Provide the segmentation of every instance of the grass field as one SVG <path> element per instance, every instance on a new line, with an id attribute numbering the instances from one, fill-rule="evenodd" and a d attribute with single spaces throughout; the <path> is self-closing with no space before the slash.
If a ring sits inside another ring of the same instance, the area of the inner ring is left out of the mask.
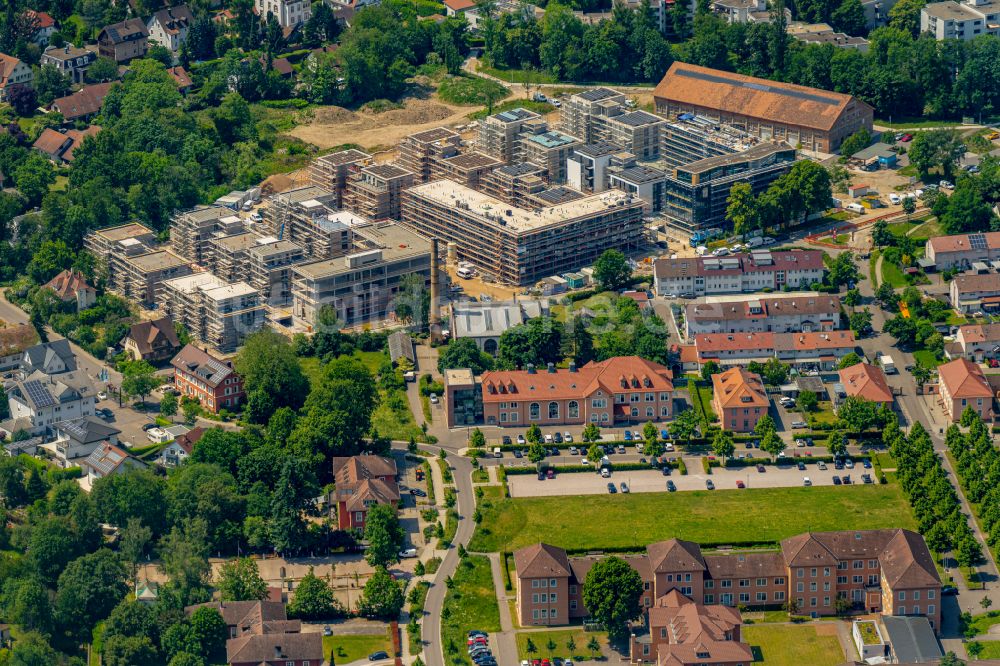
<path id="1" fill-rule="evenodd" d="M 473 551 L 510 551 L 541 541 L 568 549 L 595 549 L 622 547 L 644 548 L 649 543 L 675 537 L 702 543 L 725 543 L 775 541 L 807 531 L 865 529 L 893 527 L 916 528 L 911 512 L 897 485 L 858 485 L 851 488 L 828 486 L 680 492 L 676 493 L 647 493 L 507 499 L 498 501 L 483 511 L 483 519 L 469 547 Z M 638 520 L 639 516 L 658 516 L 657 520 Z"/>
<path id="2" fill-rule="evenodd" d="M 834 412 L 831 401 L 818 401 L 817 406 L 817 411 L 808 414 L 810 424 L 831 424 L 836 422 L 838 418 Z"/>
<path id="3" fill-rule="evenodd" d="M 845 657 L 835 634 L 821 636 L 817 634 L 817 628 L 826 626 L 817 624 L 789 625 L 763 624 L 744 626 L 742 638 L 749 643 L 754 653 L 754 664 L 763 664 L 767 666 L 800 666 L 805 663 L 811 666 L 835 666 L 845 662 Z"/>
<path id="4" fill-rule="evenodd" d="M 977 641 L 982 647 L 982 651 L 977 660 L 993 660 L 1000 659 L 1000 641 L 994 641 Z"/>
<path id="5" fill-rule="evenodd" d="M 458 664 L 470 664 L 466 650 L 466 638 L 469 630 L 476 629 L 492 633 L 500 630 L 499 610 L 493 584 L 489 560 L 482 556 L 467 556 L 459 566 L 453 578 L 453 586 L 446 594 L 445 609 L 447 616 L 442 612 L 442 627 L 441 634 L 446 662 Z"/>
<path id="6" fill-rule="evenodd" d="M 882 263 L 882 275 L 883 281 L 887 282 L 894 288 L 902 288 L 909 284 L 900 266 L 885 260 Z"/>
<path id="7" fill-rule="evenodd" d="M 936 218 L 923 222 L 911 235 L 912 238 L 929 238 L 942 235 L 944 234 Z"/>
<path id="8" fill-rule="evenodd" d="M 923 349 L 921 350 L 917 350 L 913 352 L 914 360 L 929 368 L 935 368 L 942 363 L 942 360 L 937 358 L 934 353 L 928 350 Z"/>
<path id="9" fill-rule="evenodd" d="M 392 656 L 392 645 L 387 632 L 382 634 L 348 635 L 323 636 L 323 649 L 324 655 L 330 655 L 332 649 L 337 663 L 345 664 L 364 658 L 376 651 L 384 651 Z"/>
<path id="10" fill-rule="evenodd" d="M 592 653 L 587 649 L 587 645 L 592 637 L 596 637 L 602 648 L 606 647 L 608 642 L 606 632 L 587 632 L 581 627 L 577 628 L 539 632 L 521 633 L 516 635 L 518 651 L 518 659 L 552 658 L 554 657 L 571 658 L 575 661 L 580 661 L 592 658 Z M 576 646 L 572 651 L 566 647 L 571 638 Z M 533 652 L 528 650 L 528 643 L 529 637 L 535 648 Z M 550 640 L 555 646 L 554 650 L 548 647 Z"/>

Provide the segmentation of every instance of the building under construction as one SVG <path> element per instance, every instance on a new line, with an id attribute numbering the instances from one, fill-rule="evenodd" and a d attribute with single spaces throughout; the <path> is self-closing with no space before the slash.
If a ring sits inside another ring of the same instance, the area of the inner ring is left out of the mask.
<path id="1" fill-rule="evenodd" d="M 477 145 L 479 150 L 507 164 L 511 164 L 516 161 L 518 144 L 522 132 L 538 133 L 548 128 L 545 121 L 539 114 L 522 108 L 516 108 L 495 114 L 484 119 L 480 123 Z"/>
<path id="2" fill-rule="evenodd" d="M 547 185 L 542 169 L 533 164 L 525 163 L 518 163 L 493 169 L 482 178 L 480 189 L 486 194 L 509 204 L 520 207 L 531 207 L 528 202 L 530 198 L 546 189 Z"/>
<path id="3" fill-rule="evenodd" d="M 211 250 L 210 243 L 214 237 L 234 235 L 245 231 L 243 221 L 232 209 L 221 206 L 202 206 L 190 210 L 182 211 L 174 215 L 171 224 L 171 246 L 176 253 L 197 264 L 207 266 L 210 262 L 209 254 Z"/>
<path id="4" fill-rule="evenodd" d="M 544 277 L 564 273 L 591 264 L 607 249 L 617 249 L 629 252 L 636 250 L 642 241 L 642 202 L 622 192 L 611 191 L 548 207 L 531 209 L 520 208 L 448 180 L 441 180 L 410 188 L 403 195 L 403 223 L 421 234 L 454 244 L 461 259 L 471 262 L 484 273 L 508 284 L 530 284 Z"/>
<path id="5" fill-rule="evenodd" d="M 366 222 L 348 212 L 337 209 L 335 194 L 329 190 L 314 185 L 288 191 L 274 196 L 264 214 L 265 225 L 275 239 L 291 241 L 302 248 L 308 259 L 325 259 L 346 253 L 351 248 L 351 229 L 353 225 Z"/>
<path id="6" fill-rule="evenodd" d="M 120 262 L 113 281 L 108 284 L 110 288 L 123 296 L 134 300 L 148 307 L 161 303 L 162 282 L 176 277 L 185 276 L 192 272 L 190 263 L 185 259 L 169 251 L 157 250 L 123 257 Z"/>
<path id="7" fill-rule="evenodd" d="M 425 182 L 441 176 L 437 174 L 438 164 L 442 161 L 459 155 L 462 144 L 461 136 L 456 132 L 447 128 L 439 127 L 410 135 L 404 138 L 398 146 L 398 165 L 414 174 L 415 182 Z"/>
<path id="8" fill-rule="evenodd" d="M 352 174 L 349 179 L 345 199 L 345 207 L 370 220 L 399 219 L 401 195 L 402 191 L 414 184 L 415 176 L 413 172 L 392 164 L 381 164 L 364 168 Z"/>
<path id="9" fill-rule="evenodd" d="M 137 223 L 123 225 L 92 231 L 84 237 L 84 248 L 106 267 L 107 280 L 109 285 L 115 284 L 118 279 L 117 275 L 122 269 L 122 261 L 127 257 L 149 252 L 153 248 L 156 238 L 154 232 L 144 225 Z"/>
<path id="10" fill-rule="evenodd" d="M 292 266 L 305 260 L 305 253 L 299 245 L 287 240 L 277 240 L 272 237 L 262 239 L 247 252 L 247 265 L 250 285 L 257 290 L 262 303 L 270 307 L 285 307 L 291 304 L 292 286 Z"/>
<path id="11" fill-rule="evenodd" d="M 518 142 L 516 157 L 517 161 L 533 164 L 542 169 L 543 174 L 550 183 L 560 183 L 565 182 L 567 174 L 566 162 L 576 147 L 582 145 L 579 139 L 555 130 L 548 130 L 542 125 L 534 125 L 531 131 L 523 132 Z"/>
<path id="12" fill-rule="evenodd" d="M 258 242 L 259 237 L 250 231 L 230 236 L 220 236 L 213 238 L 209 241 L 204 266 L 221 279 L 230 282 L 245 279 L 245 267 L 249 249 L 255 246 Z"/>
<path id="13" fill-rule="evenodd" d="M 364 167 L 371 163 L 371 155 L 355 149 L 347 149 L 316 158 L 309 166 L 309 176 L 311 184 L 334 193 L 337 207 L 343 207 L 343 197 L 349 176 L 353 171 Z"/>
<path id="14" fill-rule="evenodd" d="M 445 178 L 469 187 L 476 189 L 480 187 L 484 178 L 493 170 L 504 165 L 499 160 L 480 152 L 474 151 L 457 155 L 440 161 L 435 171 L 435 179 Z"/>
<path id="15" fill-rule="evenodd" d="M 355 234 L 356 250 L 346 256 L 314 262 L 296 264 L 292 267 L 293 277 L 292 295 L 294 320 L 301 325 L 312 327 L 321 308 L 327 304 L 336 310 L 339 321 L 354 325 L 393 317 L 392 302 L 399 289 L 401 280 L 410 275 L 421 276 L 426 286 L 431 271 L 430 242 L 422 236 L 394 222 L 385 221 L 358 227 Z"/>
<path id="16" fill-rule="evenodd" d="M 161 300 L 164 313 L 175 322 L 182 323 L 194 338 L 224 353 L 232 352 L 241 345 L 247 336 L 265 325 L 265 309 L 256 290 L 245 282 L 227 282 L 206 271 L 164 281 Z"/>
<path id="17" fill-rule="evenodd" d="M 605 139 L 601 135 L 603 122 L 610 116 L 622 114 L 626 101 L 626 95 L 608 88 L 598 87 L 571 95 L 564 101 L 560 113 L 560 126 L 563 131 L 573 136 L 579 137 L 584 143 L 594 143 Z"/>

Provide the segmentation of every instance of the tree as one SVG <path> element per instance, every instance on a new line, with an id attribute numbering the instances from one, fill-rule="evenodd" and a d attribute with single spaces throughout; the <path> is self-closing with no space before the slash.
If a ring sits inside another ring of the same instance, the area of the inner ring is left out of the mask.
<path id="1" fill-rule="evenodd" d="M 847 291 L 843 299 L 844 304 L 850 307 L 854 307 L 860 304 L 861 300 L 861 296 L 860 291 L 856 288 Z"/>
<path id="2" fill-rule="evenodd" d="M 673 436 L 688 443 L 695 433 L 698 427 L 699 419 L 697 411 L 693 409 L 686 409 L 675 415 L 674 421 L 670 424 L 670 431 Z"/>
<path id="3" fill-rule="evenodd" d="M 892 319 L 888 320 L 883 327 L 884 332 L 895 338 L 897 345 L 902 348 L 910 347 L 915 343 L 917 327 L 913 319 L 898 315 Z"/>
<path id="4" fill-rule="evenodd" d="M 566 644 L 567 651 L 572 655 L 576 650 L 578 648 L 572 635 L 567 639 Z"/>
<path id="5" fill-rule="evenodd" d="M 864 337 L 872 332 L 872 315 L 869 309 L 865 308 L 864 310 L 853 312 L 849 317 L 849 328 L 854 332 L 857 337 Z"/>
<path id="6" fill-rule="evenodd" d="M 267 584 L 260 575 L 256 561 L 250 558 L 239 558 L 225 562 L 221 567 L 219 580 L 217 585 L 223 601 L 250 601 L 266 599 L 268 594 Z"/>
<path id="7" fill-rule="evenodd" d="M 289 618 L 311 621 L 330 619 L 344 615 L 344 609 L 335 598 L 333 591 L 327 581 L 315 576 L 311 566 L 308 572 L 301 580 L 295 590 L 295 593 L 287 608 Z"/>
<path id="8" fill-rule="evenodd" d="M 309 391 L 309 384 L 287 338 L 274 330 L 266 327 L 248 336 L 234 363 L 235 369 L 243 378 L 247 395 L 269 396 L 264 408 L 249 415 L 255 423 L 266 423 L 274 411 L 285 406 L 296 409 L 302 406 Z"/>
<path id="9" fill-rule="evenodd" d="M 829 269 L 828 276 L 829 283 L 835 287 L 855 283 L 859 280 L 859 272 L 852 253 L 848 251 L 840 253 L 833 262 Z"/>
<path id="10" fill-rule="evenodd" d="M 35 92 L 30 86 L 24 85 L 13 85 L 8 88 L 7 97 L 7 101 L 18 116 L 31 116 L 39 104 Z"/>
<path id="11" fill-rule="evenodd" d="M 604 450 L 598 443 L 592 443 L 588 449 L 587 454 L 587 460 L 594 465 L 598 465 L 601 459 L 604 455 Z"/>
<path id="12" fill-rule="evenodd" d="M 641 577 L 629 564 L 620 558 L 610 556 L 601 559 L 593 565 L 587 575 L 583 593 L 584 603 L 593 618 L 605 626 L 612 640 L 618 640 L 627 635 L 628 622 L 637 619 L 641 613 L 639 601 L 643 591 L 643 585 Z"/>
<path id="13" fill-rule="evenodd" d="M 484 449 L 487 444 L 485 436 L 477 426 L 470 435 L 469 444 L 470 448 L 479 449 Z"/>
<path id="14" fill-rule="evenodd" d="M 171 392 L 165 392 L 160 402 L 160 414 L 165 417 L 169 418 L 173 416 L 177 413 L 178 405 L 178 400 L 176 395 Z"/>
<path id="15" fill-rule="evenodd" d="M 762 437 L 770 432 L 774 432 L 776 429 L 776 425 L 772 417 L 768 414 L 763 414 L 754 427 L 754 433 L 759 436 Z"/>
<path id="16" fill-rule="evenodd" d="M 494 360 L 492 356 L 480 350 L 473 338 L 457 338 L 439 350 L 438 370 L 443 373 L 445 369 L 470 368 L 476 376 L 493 368 Z"/>
<path id="17" fill-rule="evenodd" d="M 840 431 L 832 431 L 828 439 L 828 449 L 831 455 L 836 456 L 841 456 L 847 454 L 847 439 Z"/>
<path id="18" fill-rule="evenodd" d="M 532 423 L 527 430 L 525 437 L 529 443 L 541 443 L 543 440 L 543 436 L 540 428 L 536 423 Z"/>
<path id="19" fill-rule="evenodd" d="M 838 417 L 851 432 L 861 432 L 881 425 L 876 404 L 871 401 L 859 396 L 848 396 L 838 409 Z"/>
<path id="20" fill-rule="evenodd" d="M 969 657 L 976 661 L 982 652 L 984 648 L 983 644 L 977 641 L 971 641 L 966 644 L 966 651 Z"/>
<path id="21" fill-rule="evenodd" d="M 8 619 L 16 624 L 26 631 L 38 632 L 45 635 L 50 635 L 54 628 L 53 610 L 48 591 L 41 581 L 34 577 L 28 577 L 20 579 L 12 579 L 4 589 L 4 601 L 5 609 Z"/>
<path id="22" fill-rule="evenodd" d="M 584 442 L 594 442 L 599 441 L 601 437 L 600 428 L 594 423 L 588 423 L 584 428 L 582 434 L 582 438 Z"/>
<path id="23" fill-rule="evenodd" d="M 117 80 L 119 72 L 118 65 L 112 58 L 106 57 L 99 57 L 86 69 L 86 78 L 89 83 L 97 83 Z"/>
<path id="24" fill-rule="evenodd" d="M 120 552 L 125 561 L 132 566 L 132 577 L 135 577 L 136 566 L 141 559 L 152 537 L 152 531 L 143 525 L 141 519 L 134 517 L 130 517 L 120 534 Z"/>
<path id="25" fill-rule="evenodd" d="M 902 209 L 906 214 L 908 219 L 916 210 L 916 200 L 912 197 L 906 196 L 908 197 L 903 198 L 901 203 Z"/>
<path id="26" fill-rule="evenodd" d="M 68 95 L 72 82 L 69 77 L 61 72 L 54 65 L 46 65 L 39 68 L 35 74 L 33 82 L 40 105 L 47 105 L 55 99 Z"/>
<path id="27" fill-rule="evenodd" d="M 69 563 L 59 577 L 55 601 L 56 611 L 61 623 L 76 640 L 87 639 L 97 622 L 107 617 L 128 591 L 128 572 L 118 556 L 104 548 L 91 554 L 83 556 Z"/>
<path id="28" fill-rule="evenodd" d="M 567 323 L 568 334 L 565 340 L 566 348 L 565 352 L 578 366 L 582 366 L 596 358 L 593 337 L 587 327 L 586 320 L 578 315 L 571 318 Z"/>
<path id="29" fill-rule="evenodd" d="M 161 540 L 159 547 L 161 562 L 160 567 L 170 579 L 170 585 L 175 588 L 184 604 L 200 602 L 208 599 L 207 588 L 208 577 L 211 569 L 208 560 L 209 551 L 207 529 L 204 519 L 188 519 L 175 526 Z"/>
<path id="30" fill-rule="evenodd" d="M 365 528 L 365 540 L 369 543 L 368 548 L 365 552 L 365 559 L 373 567 L 385 567 L 399 561 L 399 552 L 403 549 L 405 535 L 399 521 L 396 509 L 390 505 L 380 504 L 369 508 Z"/>
<path id="31" fill-rule="evenodd" d="M 818 398 L 815 392 L 809 391 L 801 391 L 796 401 L 798 407 L 804 412 L 813 412 L 817 410 L 818 406 Z"/>
<path id="32" fill-rule="evenodd" d="M 204 606 L 196 609 L 191 615 L 189 621 L 192 637 L 201 647 L 201 654 L 213 661 L 217 659 L 219 655 L 224 654 L 226 641 L 229 637 L 226 624 L 219 611 L 214 608 Z"/>
<path id="33" fill-rule="evenodd" d="M 785 445 L 775 431 L 771 430 L 764 435 L 760 446 L 760 450 L 771 455 L 772 459 L 785 450 Z"/>
<path id="34" fill-rule="evenodd" d="M 940 223 L 947 234 L 955 234 L 990 230 L 995 217 L 989 203 L 985 201 L 976 182 L 971 179 L 961 179 L 951 196 L 939 198 L 940 203 L 934 206 L 934 212 L 938 214 Z"/>
<path id="35" fill-rule="evenodd" d="M 960 422 L 963 427 L 971 427 L 976 422 L 981 420 L 980 415 L 975 411 L 971 405 L 965 408 L 962 413 L 960 418 Z"/>
<path id="36" fill-rule="evenodd" d="M 908 151 L 910 162 L 917 168 L 921 179 L 927 180 L 932 169 L 937 169 L 946 178 L 952 178 L 955 163 L 965 153 L 965 146 L 959 133 L 950 129 L 935 130 L 916 132 Z"/>
<path id="37" fill-rule="evenodd" d="M 562 360 L 562 343 L 564 328 L 562 323 L 550 317 L 539 317 L 531 319 L 527 322 L 507 329 L 501 334 L 497 359 L 497 367 L 507 369 L 524 368 L 531 364 L 543 368 L 548 362 L 556 363 Z"/>
<path id="38" fill-rule="evenodd" d="M 845 369 L 861 362 L 860 356 L 855 352 L 849 352 L 841 358 L 838 364 L 838 369 Z"/>
<path id="39" fill-rule="evenodd" d="M 8 661 L 9 666 L 49 666 L 60 663 L 59 655 L 49 644 L 45 637 L 39 633 L 32 631 L 20 635 L 17 640 L 13 642 Z"/>
<path id="40" fill-rule="evenodd" d="M 103 659 L 102 663 L 112 666 L 131 666 L 135 664 L 153 664 L 159 661 L 157 648 L 149 638 L 144 636 L 127 636 L 115 635 L 106 639 L 102 655 Z"/>
<path id="41" fill-rule="evenodd" d="M 610 249 L 602 253 L 594 264 L 594 278 L 603 290 L 617 291 L 629 285 L 632 277 L 632 271 L 624 254 L 618 250 Z"/>
<path id="42" fill-rule="evenodd" d="M 51 185 L 55 183 L 56 175 L 53 164 L 39 154 L 33 152 L 15 168 L 12 175 L 15 184 L 18 190 L 24 197 L 29 205 L 37 206 L 48 192 Z"/>
<path id="43" fill-rule="evenodd" d="M 992 605 L 992 601 L 989 597 L 985 597 L 985 596 L 981 599 L 980 604 L 984 611 L 988 611 Z"/>
<path id="44" fill-rule="evenodd" d="M 871 134 L 866 128 L 862 128 L 845 139 L 841 144 L 840 153 L 844 158 L 853 156 L 856 153 L 868 147 L 871 142 Z"/>
<path id="45" fill-rule="evenodd" d="M 528 457 L 531 463 L 540 463 L 547 456 L 547 450 L 539 441 L 532 441 L 528 450 Z"/>
<path id="46" fill-rule="evenodd" d="M 104 629 L 105 638 L 116 636 L 130 637 L 135 636 L 141 636 L 150 638 L 154 644 L 158 644 L 160 634 L 156 614 L 151 607 L 144 603 L 131 598 L 126 598 L 115 607 L 110 616 L 105 622 Z"/>
<path id="47" fill-rule="evenodd" d="M 310 503 L 310 499 L 316 495 L 315 481 L 301 459 L 291 456 L 286 459 L 282 467 L 277 487 L 271 498 L 269 532 L 272 544 L 278 553 L 294 553 L 301 549 L 306 541 L 306 529 L 302 513 Z"/>
<path id="48" fill-rule="evenodd" d="M 140 402 L 160 384 L 160 379 L 156 374 L 155 368 L 145 360 L 125 360 L 118 363 L 118 369 L 123 375 L 121 386 L 122 392 L 131 397 L 138 397 Z"/>
<path id="49" fill-rule="evenodd" d="M 720 373 L 722 370 L 718 363 L 712 360 L 709 360 L 703 364 L 700 373 L 703 380 L 708 381 L 711 379 L 712 375 Z"/>
<path id="50" fill-rule="evenodd" d="M 595 636 L 591 636 L 587 644 L 587 649 L 591 652 L 592 656 L 596 656 L 600 652 L 601 648 L 600 644 Z"/>
<path id="51" fill-rule="evenodd" d="M 739 235 L 745 240 L 748 233 L 760 228 L 760 213 L 758 199 L 754 196 L 751 183 L 743 182 L 736 182 L 731 188 L 727 200 L 726 216 L 733 224 L 733 230 L 735 234 Z"/>
<path id="52" fill-rule="evenodd" d="M 374 616 L 386 620 L 392 620 L 398 617 L 405 600 L 401 585 L 393 579 L 385 567 L 379 566 L 366 583 L 358 607 L 359 613 L 363 616 Z"/>
<path id="53" fill-rule="evenodd" d="M 966 662 L 958 658 L 954 652 L 950 651 L 944 655 L 944 656 L 939 662 L 939 666 L 966 666 Z"/>
<path id="54" fill-rule="evenodd" d="M 885 220 L 879 220 L 873 225 L 872 240 L 875 245 L 880 248 L 886 246 L 895 244 L 896 236 L 889 231 L 888 224 Z"/>
<path id="55" fill-rule="evenodd" d="M 718 430 L 713 438 L 712 449 L 714 453 L 722 458 L 723 462 L 734 454 L 735 450 L 732 434 L 728 431 Z"/>

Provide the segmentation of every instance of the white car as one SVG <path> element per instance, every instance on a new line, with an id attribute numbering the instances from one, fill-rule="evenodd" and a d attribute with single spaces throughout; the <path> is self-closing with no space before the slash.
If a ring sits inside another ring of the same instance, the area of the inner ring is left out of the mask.
<path id="1" fill-rule="evenodd" d="M 891 204 L 896 205 L 900 204 L 902 200 L 898 194 L 894 193 L 889 193 L 889 199 Z"/>
<path id="2" fill-rule="evenodd" d="M 803 480 L 803 486 L 808 487 L 812 486 L 812 483 L 809 477 L 804 477 Z"/>
<path id="3" fill-rule="evenodd" d="M 566 431 L 563 435 L 564 442 L 570 443 L 574 442 L 572 434 Z"/>
<path id="4" fill-rule="evenodd" d="M 604 478 L 608 478 L 611 476 L 611 472 L 609 468 L 605 467 L 604 466 L 601 470 L 601 476 Z"/>
<path id="5" fill-rule="evenodd" d="M 526 442 L 525 438 L 523 434 L 519 434 L 518 436 L 517 434 L 516 440 L 519 445 L 524 445 Z"/>
<path id="6" fill-rule="evenodd" d="M 429 397 L 429 400 L 431 404 L 438 404 L 439 401 L 437 396 L 436 393 L 431 393 Z"/>
<path id="7" fill-rule="evenodd" d="M 107 393 L 103 391 L 97 392 L 97 396 L 98 400 L 106 400 L 107 398 Z"/>
<path id="8" fill-rule="evenodd" d="M 713 251 L 712 255 L 716 257 L 728 256 L 730 252 L 728 248 L 724 247 L 720 247 Z"/>
<path id="9" fill-rule="evenodd" d="M 408 548 L 399 552 L 399 558 L 413 558 L 417 557 L 417 548 Z"/>
<path id="10" fill-rule="evenodd" d="M 545 437 L 545 441 L 548 445 L 549 444 L 553 443 L 553 438 L 551 434 L 546 434 Z"/>
<path id="11" fill-rule="evenodd" d="M 259 212 L 254 211 L 250 214 L 249 219 L 253 222 L 260 222 L 262 221 L 262 217 Z"/>

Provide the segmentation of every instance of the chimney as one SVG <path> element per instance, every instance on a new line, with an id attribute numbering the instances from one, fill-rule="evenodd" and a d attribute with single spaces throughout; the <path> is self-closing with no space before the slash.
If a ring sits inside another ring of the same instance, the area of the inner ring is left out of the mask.
<path id="1" fill-rule="evenodd" d="M 433 237 L 431 241 L 430 272 L 430 294 L 429 317 L 428 325 L 432 342 L 441 342 L 441 331 L 438 294 L 439 294 L 438 239 Z"/>
<path id="2" fill-rule="evenodd" d="M 535 368 L 534 364 L 530 363 L 526 365 L 526 370 L 528 374 L 536 374 L 535 372 Z"/>
<path id="3" fill-rule="evenodd" d="M 575 361 L 570 361 L 569 364 L 568 369 L 570 373 L 574 373 L 577 372 L 577 369 Z"/>
<path id="4" fill-rule="evenodd" d="M 547 365 L 547 369 L 548 373 L 554 374 L 556 372 L 555 368 L 555 364 L 553 362 L 549 362 Z"/>

